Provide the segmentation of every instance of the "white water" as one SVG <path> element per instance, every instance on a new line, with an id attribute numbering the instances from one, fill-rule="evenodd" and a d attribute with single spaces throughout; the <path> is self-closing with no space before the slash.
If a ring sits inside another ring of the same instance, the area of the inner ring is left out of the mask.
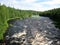
<path id="1" fill-rule="evenodd" d="M 59 29 L 55 27 L 55 25 L 53 24 L 53 21 L 47 17 L 39 17 L 39 18 L 28 18 L 23 20 L 17 20 L 13 22 L 13 24 L 12 24 L 13 26 L 9 27 L 9 29 L 7 30 L 6 35 L 5 35 L 6 41 L 8 37 L 8 40 L 10 40 L 8 45 L 10 44 L 15 45 L 15 44 L 12 43 L 17 43 L 17 44 L 19 43 L 21 45 L 23 44 L 23 45 L 25 44 L 25 45 L 60 45 L 60 41 L 57 39 L 59 37 L 60 38 L 59 36 Z M 54 37 L 57 37 L 57 38 Z M 21 43 L 23 43 L 21 44 Z M 58 43 L 59 42 L 59 43 Z"/>

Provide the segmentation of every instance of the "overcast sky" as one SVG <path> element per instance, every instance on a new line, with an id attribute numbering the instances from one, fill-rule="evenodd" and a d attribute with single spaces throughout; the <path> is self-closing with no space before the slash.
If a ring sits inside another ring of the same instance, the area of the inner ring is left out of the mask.
<path id="1" fill-rule="evenodd" d="M 55 8 L 59 8 L 60 6 L 60 0 L 0 0 L 1 5 L 2 4 L 6 4 L 4 5 L 8 6 L 20 9 L 27 10 L 31 10 L 42 11 L 49 10 Z"/>

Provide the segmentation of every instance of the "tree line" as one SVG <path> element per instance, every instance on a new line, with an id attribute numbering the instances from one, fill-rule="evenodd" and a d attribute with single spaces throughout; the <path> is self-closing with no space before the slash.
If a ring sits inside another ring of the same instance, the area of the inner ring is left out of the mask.
<path id="1" fill-rule="evenodd" d="M 60 8 L 55 8 L 57 9 L 54 9 L 42 12 L 38 15 L 43 16 L 45 16 L 51 18 L 54 22 L 55 25 L 56 23 L 56 27 L 60 28 Z"/>

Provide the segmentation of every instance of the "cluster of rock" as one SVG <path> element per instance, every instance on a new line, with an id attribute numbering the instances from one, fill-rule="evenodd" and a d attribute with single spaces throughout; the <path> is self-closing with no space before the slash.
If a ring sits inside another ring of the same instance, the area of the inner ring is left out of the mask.
<path id="1" fill-rule="evenodd" d="M 54 22 L 52 21 L 47 17 L 42 17 L 40 18 L 29 18 L 22 20 L 15 20 L 12 25 L 13 26 L 9 26 L 9 27 L 5 33 L 4 36 L 5 42 L 6 40 L 6 45 L 60 45 L 60 39 L 59 35 L 60 37 L 59 33 L 59 29 L 54 26 L 56 25 L 52 24 Z M 11 24 L 11 23 L 10 22 L 10 24 Z"/>

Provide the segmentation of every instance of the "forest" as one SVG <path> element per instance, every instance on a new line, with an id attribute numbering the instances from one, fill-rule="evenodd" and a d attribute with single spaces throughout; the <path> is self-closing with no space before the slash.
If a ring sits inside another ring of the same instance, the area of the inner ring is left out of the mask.
<path id="1" fill-rule="evenodd" d="M 55 25 L 56 25 L 56 27 L 60 28 L 60 8 L 57 8 L 50 10 L 39 13 L 41 14 L 38 15 L 48 17 L 53 20 Z"/>
<path id="2" fill-rule="evenodd" d="M 39 13 L 40 12 L 29 10 L 22 10 L 9 7 L 8 7 L 4 5 L 0 5 L 0 40 L 4 39 L 3 38 L 3 35 L 5 31 L 6 31 L 8 26 L 7 22 L 8 20 L 17 18 L 22 19 L 30 17 L 33 15 L 38 15 Z"/>

